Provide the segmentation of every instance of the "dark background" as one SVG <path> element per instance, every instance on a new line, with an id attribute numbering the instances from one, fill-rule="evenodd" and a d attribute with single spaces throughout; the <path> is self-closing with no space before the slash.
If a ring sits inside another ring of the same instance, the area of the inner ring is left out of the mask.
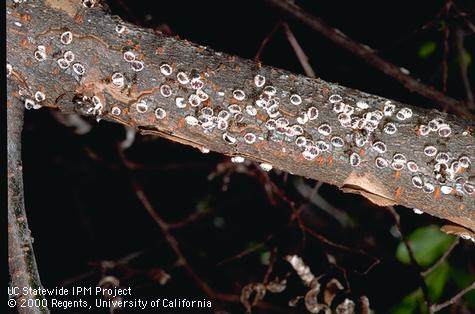
<path id="1" fill-rule="evenodd" d="M 125 151 L 126 158 L 137 165 L 136 175 L 155 209 L 168 222 L 178 221 L 197 211 L 201 214 L 196 221 L 173 231 L 182 250 L 197 274 L 216 291 L 239 295 L 242 287 L 249 283 L 262 281 L 268 267 L 262 263 L 273 249 L 278 248 L 272 278 L 292 271 L 283 258 L 287 254 L 300 254 L 315 273 L 344 281 L 341 269 L 328 262 L 328 255 L 336 256 L 339 267 L 346 270 L 351 287 L 350 296 L 366 295 L 376 312 L 384 313 L 419 286 L 414 268 L 397 262 L 395 251 L 400 239 L 392 235 L 393 217 L 386 211 L 357 196 L 344 194 L 331 186 L 323 185 L 318 194 L 350 216 L 353 228 L 343 228 L 295 189 L 298 184 L 312 186 L 316 183 L 274 171 L 269 173 L 270 180 L 296 205 L 306 204 L 302 213 L 311 228 L 334 242 L 365 251 L 381 260 L 380 264 L 363 273 L 371 264 L 371 258 L 326 245 L 307 234 L 304 247 L 298 225 L 288 220 L 292 212 L 288 203 L 275 193 L 267 194 L 262 173 L 253 163 L 246 164 L 244 174 L 234 170 L 227 157 L 216 154 L 203 154 L 192 148 L 160 139 L 137 135 L 134 144 Z M 154 297 L 166 295 L 202 299 L 203 295 L 176 260 L 160 230 L 133 193 L 129 173 L 118 156 L 117 146 L 124 138 L 124 127 L 110 123 L 89 121 L 94 126 L 88 134 L 80 135 L 62 125 L 49 110 L 26 112 L 23 145 L 26 206 L 42 282 L 47 287 L 75 285 L 94 286 L 105 275 L 115 276 L 123 287 L 132 287 L 136 294 Z M 421 31 L 423 24 L 435 19 L 445 1 L 311 1 L 296 2 L 355 40 L 377 49 L 384 58 L 411 71 L 413 76 L 439 89 L 442 85 L 441 73 L 443 33 L 439 27 Z M 108 0 L 111 11 L 126 20 L 146 27 L 168 30 L 182 38 L 228 53 L 253 59 L 264 38 L 284 16 L 263 1 L 176 1 Z M 306 54 L 317 75 L 322 79 L 423 107 L 435 107 L 430 101 L 408 91 L 398 83 L 299 23 L 289 19 L 289 25 Z M 261 56 L 262 63 L 300 73 L 304 73 L 282 29 L 275 33 Z M 449 36 L 448 75 L 448 95 L 460 99 L 465 97 L 452 40 Z M 398 207 L 404 233 L 408 234 L 420 226 L 444 223 L 427 215 L 414 215 L 410 209 Z M 264 300 L 290 312 L 287 301 L 306 291 L 294 276 L 283 294 L 267 295 Z M 475 270 L 473 261 L 468 258 L 475 250 L 464 240 L 451 255 L 449 262 L 473 274 Z M 429 41 L 436 43 L 435 51 L 423 59 L 418 53 L 420 46 Z M 260 247 L 247 255 L 219 266 L 220 262 L 260 243 Z M 223 302 L 219 305 L 233 313 L 245 312 L 241 304 Z M 455 1 L 467 13 L 475 10 L 473 1 Z M 474 52 L 474 34 L 465 36 L 465 46 L 468 52 Z M 463 25 L 460 17 L 448 16 L 445 22 L 454 27 Z M 172 277 L 165 286 L 158 284 L 163 270 Z M 449 283 L 442 299 L 452 296 L 458 289 Z M 208 176 L 221 167 L 227 169 L 210 180 Z M 132 259 L 121 264 L 116 261 L 134 255 Z M 469 76 L 473 82 L 473 64 Z"/>

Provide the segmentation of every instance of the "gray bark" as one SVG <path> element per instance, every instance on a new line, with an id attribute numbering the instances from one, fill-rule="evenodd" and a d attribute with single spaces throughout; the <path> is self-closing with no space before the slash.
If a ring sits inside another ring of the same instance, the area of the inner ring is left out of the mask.
<path id="1" fill-rule="evenodd" d="M 34 100 L 35 92 L 40 91 L 46 95 L 46 100 L 35 103 L 48 107 L 57 108 L 65 112 L 74 112 L 134 127 L 143 133 L 157 135 L 204 150 L 211 150 L 231 156 L 241 156 L 298 175 L 323 181 L 349 192 L 360 193 L 381 206 L 397 204 L 420 209 L 432 215 L 450 220 L 475 231 L 475 195 L 473 188 L 475 177 L 475 123 L 456 116 L 434 110 L 426 110 L 317 79 L 312 79 L 222 53 L 180 39 L 168 37 L 124 22 L 106 13 L 100 7 L 86 8 L 76 1 L 27 1 L 15 7 L 11 1 L 7 1 L 7 59 L 13 70 L 9 77 L 28 89 L 29 95 L 17 97 L 23 101 Z M 278 102 L 275 119 L 283 126 L 275 131 L 267 128 L 272 112 L 256 104 L 257 99 L 268 97 L 269 85 L 275 89 L 274 99 L 263 106 Z M 318 155 L 309 160 L 311 148 L 298 147 L 289 126 L 301 125 L 306 141 L 321 145 Z M 413 172 L 409 171 L 407 162 L 400 171 L 391 168 L 396 154 L 403 154 L 407 161 L 414 161 L 419 168 Z M 352 109 L 353 126 L 343 127 L 338 113 L 341 103 L 347 104 L 346 111 Z M 422 136 L 420 127 L 435 119 L 440 119 L 443 128 Z M 388 103 L 395 105 L 395 113 L 375 119 L 372 127 L 366 123 L 372 117 L 377 117 Z M 298 123 L 311 106 L 319 110 L 318 117 L 303 124 Z M 62 69 L 57 62 L 68 50 L 74 54 L 74 61 Z M 231 113 L 226 129 L 222 120 L 216 118 L 220 111 L 241 110 L 242 114 Z M 443 165 L 436 165 L 436 155 L 442 152 L 449 154 L 448 169 Z M 124 77 L 124 87 L 118 87 L 111 81 L 113 73 L 121 73 Z M 203 119 L 213 128 L 205 132 L 203 124 L 190 125 L 191 117 Z M 183 84 L 176 75 L 184 71 L 190 80 L 196 75 L 199 80 Z M 201 93 L 203 101 L 196 107 L 191 106 L 187 99 Z M 451 169 L 460 158 L 471 161 L 466 168 Z M 371 146 L 378 141 L 385 143 L 387 152 L 379 152 Z M 68 30 L 73 34 L 71 43 L 61 41 L 61 35 Z M 332 145 L 331 140 L 335 135 L 343 139 L 343 148 Z M 213 110 L 214 118 L 200 117 L 205 107 Z M 430 145 L 437 149 L 435 156 L 429 156 L 423 152 Z M 265 86 L 255 85 L 256 74 L 265 77 Z M 377 157 L 389 163 L 388 167 L 378 168 L 375 162 Z M 124 53 L 128 51 L 132 52 L 137 60 L 130 62 L 125 60 Z M 258 138 L 251 144 L 247 143 L 245 136 L 250 132 Z M 176 104 L 178 97 L 184 97 L 186 106 L 180 109 Z M 392 122 L 397 130 L 393 135 L 384 130 Z M 420 178 L 424 187 L 419 189 L 413 183 L 415 177 Z M 41 57 L 43 45 L 45 60 L 35 60 L 35 54 Z M 157 110 L 167 115 L 162 119 L 156 117 Z M 443 131 L 446 126 L 450 129 L 450 135 L 445 137 Z M 405 109 L 412 111 L 412 115 L 403 116 Z M 199 92 L 194 88 L 198 87 L 200 80 L 203 84 Z M 80 65 L 84 66 L 84 73 L 79 75 Z M 166 65 L 170 65 L 172 73 L 168 74 Z M 331 102 L 341 98 L 340 104 Z"/>
<path id="2" fill-rule="evenodd" d="M 8 169 L 8 257 L 10 280 L 10 286 L 22 289 L 27 286 L 36 289 L 42 287 L 36 263 L 32 242 L 33 242 L 27 220 L 24 201 L 23 178 L 21 151 L 21 136 L 23 124 L 23 115 L 24 109 L 21 103 L 15 97 L 8 97 L 7 106 L 7 120 L 8 118 L 7 131 L 8 136 L 7 145 Z M 16 301 L 19 313 L 48 313 L 48 308 L 41 306 L 31 306 L 35 304 L 39 305 L 43 297 L 30 294 L 21 294 L 14 297 Z M 14 82 L 10 81 L 7 89 L 9 93 L 14 93 L 18 88 Z"/>

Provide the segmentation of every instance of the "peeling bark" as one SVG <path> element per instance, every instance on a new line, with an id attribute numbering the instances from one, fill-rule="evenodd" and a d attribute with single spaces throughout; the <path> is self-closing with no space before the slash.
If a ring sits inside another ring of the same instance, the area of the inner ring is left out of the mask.
<path id="1" fill-rule="evenodd" d="M 362 195 L 381 205 L 397 204 L 420 209 L 432 215 L 453 221 L 475 231 L 475 145 L 474 122 L 434 110 L 426 110 L 317 79 L 312 79 L 222 53 L 176 38 L 172 38 L 124 22 L 108 14 L 100 7 L 85 8 L 79 1 L 31 1 L 14 6 L 13 1 L 7 1 L 7 59 L 12 68 L 10 78 L 25 88 L 27 94 L 14 96 L 31 106 L 57 108 L 66 113 L 74 112 L 136 128 L 144 134 L 152 134 L 195 147 L 205 152 L 211 150 L 231 156 L 242 156 L 261 163 L 264 170 L 273 167 L 298 175 L 319 180 Z M 35 100 L 38 90 L 46 96 L 42 101 Z M 425 134 L 427 124 L 434 129 Z"/>

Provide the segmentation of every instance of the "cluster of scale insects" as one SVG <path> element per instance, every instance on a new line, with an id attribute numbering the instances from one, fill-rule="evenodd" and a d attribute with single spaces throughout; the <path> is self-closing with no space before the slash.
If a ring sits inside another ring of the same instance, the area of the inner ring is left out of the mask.
<path id="1" fill-rule="evenodd" d="M 258 92 L 250 101 L 244 90 L 239 88 L 233 89 L 229 95 L 222 91 L 216 92 L 215 99 L 222 99 L 221 105 L 213 108 L 208 106 L 206 101 L 210 98 L 206 84 L 207 73 L 202 74 L 198 71 L 187 72 L 182 70 L 176 70 L 169 63 L 164 63 L 159 66 L 160 74 L 165 77 L 165 82 L 159 86 L 159 95 L 165 99 L 172 100 L 174 106 L 183 110 L 185 123 L 190 127 L 200 127 L 205 134 L 210 134 L 217 130 L 226 144 L 234 145 L 240 142 L 250 145 L 266 140 L 277 142 L 284 142 L 298 150 L 305 160 L 311 161 L 320 155 L 339 151 L 341 156 L 346 156 L 351 167 L 357 167 L 374 157 L 372 162 L 377 169 L 391 169 L 397 171 L 409 171 L 412 177 L 411 182 L 414 187 L 428 193 L 434 192 L 438 183 L 443 194 L 449 194 L 453 192 L 473 194 L 475 190 L 475 178 L 461 175 L 462 170 L 471 167 L 471 159 L 467 156 L 453 156 L 448 152 L 438 151 L 437 146 L 428 144 L 421 150 L 428 160 L 422 166 L 399 152 L 390 152 L 386 144 L 381 140 L 375 139 L 378 132 L 390 137 L 396 135 L 400 126 L 397 121 L 404 121 L 412 118 L 414 112 L 408 107 L 397 108 L 391 101 L 386 101 L 378 110 L 363 100 L 351 105 L 344 102 L 342 96 L 335 94 L 329 96 L 325 106 L 338 119 L 339 127 L 325 122 L 319 123 L 320 110 L 296 92 L 280 91 L 268 82 L 264 75 L 256 74 L 252 80 L 252 88 Z M 439 117 L 417 127 L 417 135 L 425 137 L 433 132 L 441 138 L 448 138 L 452 133 L 451 126 Z M 145 114 L 152 110 L 157 121 L 167 118 L 166 106 L 156 106 L 153 100 L 142 98 L 132 105 L 137 114 Z M 87 71 L 82 64 L 75 61 L 75 54 L 68 49 L 57 61 L 57 65 L 63 70 L 71 68 L 74 74 L 80 77 Z M 86 112 L 90 114 L 101 115 L 104 106 L 97 96 L 90 97 L 83 96 L 77 101 L 82 104 L 88 104 Z M 136 54 L 130 50 L 123 53 L 123 60 L 129 64 L 132 71 L 139 72 L 144 69 L 144 63 L 136 58 Z M 110 83 L 113 87 L 121 89 L 126 85 L 126 77 L 121 72 L 114 72 L 110 78 Z M 35 95 L 35 101 L 27 99 L 24 105 L 29 109 L 42 107 L 39 103 L 45 99 L 45 95 L 39 91 Z M 237 134 L 229 131 L 231 125 L 251 125 L 255 128 Z M 66 46 L 72 43 L 73 34 L 67 30 L 59 36 L 61 44 Z M 39 46 L 34 54 L 35 59 L 41 62 L 47 58 L 44 46 Z M 282 104 L 287 108 L 294 108 L 297 113 L 295 118 L 289 119 L 280 108 Z M 192 94 L 180 95 L 172 87 L 176 81 L 183 90 L 192 91 Z M 115 105 L 110 108 L 110 114 L 118 116 L 122 114 L 122 109 Z M 273 168 L 270 163 L 264 162 L 259 165 L 267 172 Z M 120 35 L 126 31 L 125 26 L 117 25 L 115 31 Z M 236 156 L 231 159 L 235 163 L 244 162 L 244 157 Z M 367 149 L 372 152 L 364 158 L 358 153 Z M 308 131 L 309 127 L 314 131 L 311 136 Z M 208 148 L 203 148 L 202 152 L 209 152 Z M 229 96 L 232 100 L 227 100 L 224 96 Z M 257 117 L 267 116 L 266 120 Z M 287 152 L 284 146 L 281 151 Z M 345 134 L 337 134 L 339 130 Z"/>

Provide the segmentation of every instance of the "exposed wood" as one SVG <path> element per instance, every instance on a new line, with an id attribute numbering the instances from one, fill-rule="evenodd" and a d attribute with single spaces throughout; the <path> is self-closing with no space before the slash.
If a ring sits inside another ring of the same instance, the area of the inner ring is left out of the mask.
<path id="1" fill-rule="evenodd" d="M 15 6 L 12 1 L 7 1 L 7 61 L 12 67 L 10 78 L 27 89 L 27 94 L 16 97 L 24 102 L 34 101 L 36 105 L 57 108 L 65 112 L 75 112 L 137 128 L 143 133 L 157 135 L 207 151 L 211 150 L 231 156 L 238 155 L 263 163 L 263 168 L 273 167 L 298 175 L 323 181 L 359 193 L 380 204 L 397 204 L 420 209 L 432 215 L 448 219 L 475 231 L 475 159 L 475 123 L 462 118 L 434 110 L 425 110 L 318 79 L 312 79 L 222 53 L 176 38 L 171 38 L 126 23 L 105 13 L 101 7 L 86 8 L 76 1 L 50 1 L 29 1 Z M 46 99 L 40 102 L 34 100 L 36 91 L 44 92 Z M 300 146 L 295 142 L 302 135 L 308 144 Z M 430 124 L 434 130 L 425 135 L 423 126 Z M 120 75 L 112 77 L 114 73 L 123 74 L 125 84 L 121 87 Z M 70 63 L 60 60 L 71 56 L 75 59 Z M 209 109 L 213 109 L 213 117 L 205 115 Z M 71 43 L 67 39 L 68 31 L 72 33 Z M 338 137 L 344 146 L 338 148 Z M 398 162 L 401 153 L 406 159 Z M 180 74 L 186 73 L 188 83 Z M 261 76 L 265 78 L 265 84 L 261 85 Z M 227 120 L 218 118 L 230 114 Z M 189 101 L 197 101 L 194 108 Z M 375 144 L 382 141 L 386 147 Z M 429 146 L 434 146 L 437 152 L 433 152 Z M 407 161 L 415 161 L 416 167 Z M 422 186 L 417 188 L 419 178 Z M 377 157 L 381 168 L 375 162 Z"/>

